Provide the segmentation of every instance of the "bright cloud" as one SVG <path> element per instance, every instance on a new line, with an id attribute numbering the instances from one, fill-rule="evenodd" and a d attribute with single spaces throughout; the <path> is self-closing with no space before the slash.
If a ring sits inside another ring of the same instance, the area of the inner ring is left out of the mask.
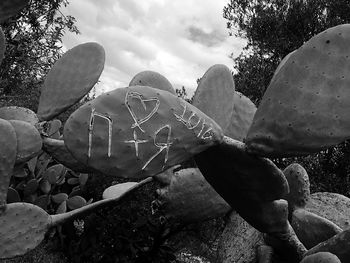
<path id="1" fill-rule="evenodd" d="M 71 0 L 69 5 L 63 12 L 74 16 L 77 20 L 77 25 L 82 34 L 78 35 L 68 34 L 64 37 L 64 44 L 66 48 L 71 48 L 78 44 L 90 41 L 95 41 L 101 44 L 106 49 L 106 65 L 97 88 L 99 92 L 127 86 L 134 75 L 143 70 L 152 70 L 163 74 L 176 87 L 185 86 L 191 94 L 197 86 L 196 80 L 202 76 L 209 67 L 215 64 L 224 64 L 232 69 L 232 60 L 228 57 L 232 52 L 234 56 L 239 54 L 245 44 L 244 40 L 228 36 L 226 22 L 222 16 L 222 9 L 228 0 L 146 0 L 142 1 L 130 0 Z"/>

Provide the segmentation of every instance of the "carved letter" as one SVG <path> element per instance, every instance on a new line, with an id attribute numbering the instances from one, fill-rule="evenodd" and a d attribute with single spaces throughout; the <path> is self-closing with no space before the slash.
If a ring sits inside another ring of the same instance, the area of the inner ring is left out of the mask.
<path id="1" fill-rule="evenodd" d="M 168 159 L 169 151 L 170 147 L 172 144 L 172 142 L 170 142 L 171 136 L 171 126 L 169 125 L 165 125 L 165 126 L 159 129 L 155 132 L 154 143 L 154 144 L 158 149 L 158 150 L 145 164 L 142 168 L 143 171 L 155 157 L 156 158 L 163 150 L 166 150 L 164 162 L 163 168 L 166 163 Z M 156 141 L 158 133 L 159 134 L 163 129 L 168 129 L 167 137 L 167 141 L 165 143 L 159 142 Z"/>
<path id="2" fill-rule="evenodd" d="M 108 124 L 108 151 L 107 153 L 109 158 L 111 156 L 111 152 L 112 136 L 112 121 L 111 117 L 107 116 L 104 115 L 96 112 L 94 108 L 92 108 L 91 113 L 89 127 L 88 147 L 88 158 L 90 158 L 91 157 L 92 145 L 93 127 L 94 128 L 95 117 L 99 117 L 103 119 L 107 120 Z"/>

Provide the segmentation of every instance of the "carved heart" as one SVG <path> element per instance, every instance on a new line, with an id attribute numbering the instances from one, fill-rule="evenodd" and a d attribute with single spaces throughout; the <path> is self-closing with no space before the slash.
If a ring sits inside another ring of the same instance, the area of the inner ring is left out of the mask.
<path id="1" fill-rule="evenodd" d="M 133 123 L 131 127 L 132 128 L 138 127 L 142 132 L 146 132 L 141 128 L 141 124 L 145 123 L 147 121 L 156 113 L 158 109 L 160 104 L 160 100 L 157 98 L 146 98 L 141 94 L 137 92 L 127 92 L 125 99 L 125 104 L 132 117 L 134 121 L 134 125 Z M 141 103 L 142 109 L 143 107 L 144 112 L 140 112 L 139 106 L 137 111 L 138 115 L 135 113 L 136 107 L 132 106 L 131 100 L 135 101 L 136 99 L 137 103 Z M 154 104 L 149 102 L 155 102 L 155 104 L 152 109 L 150 106 L 150 105 Z M 141 115 L 146 115 L 144 116 L 139 116 Z M 151 112 L 149 110 L 151 108 Z"/>

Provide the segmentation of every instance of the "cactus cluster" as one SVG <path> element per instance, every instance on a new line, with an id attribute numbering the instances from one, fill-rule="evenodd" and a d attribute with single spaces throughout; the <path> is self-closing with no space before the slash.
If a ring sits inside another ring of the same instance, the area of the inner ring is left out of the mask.
<path id="1" fill-rule="evenodd" d="M 268 158 L 294 156 L 316 152 L 350 138 L 349 120 L 347 114 L 350 99 L 347 89 L 349 81 L 345 71 L 349 66 L 350 25 L 340 25 L 318 34 L 284 59 L 277 69 L 258 109 L 249 99 L 236 91 L 232 74 L 226 66 L 214 65 L 202 77 L 194 97 L 193 105 L 177 97 L 170 82 L 157 72 L 145 71 L 137 74 L 126 88 L 120 88 L 102 95 L 78 108 L 69 118 L 62 129 L 59 121 L 53 119 L 86 95 L 98 80 L 104 66 L 105 56 L 103 47 L 96 43 L 86 43 L 73 48 L 57 61 L 45 79 L 37 113 L 18 107 L 0 108 L 0 258 L 8 258 L 23 254 L 37 246 L 50 228 L 106 205 L 113 204 L 131 192 L 155 179 L 162 185 L 153 204 L 169 221 L 195 222 L 220 215 L 234 209 L 253 227 L 266 234 L 266 243 L 274 248 L 264 247 L 258 252 L 263 263 L 270 261 L 273 251 L 286 254 L 294 262 L 350 262 L 350 229 L 344 230 L 332 222 L 306 210 L 305 205 L 310 194 L 307 173 L 295 163 L 282 171 Z M 79 173 L 95 171 L 131 179 L 147 178 L 139 182 L 130 182 L 106 188 L 102 200 L 92 203 L 87 201 L 77 193 L 86 182 L 87 176 Z M 0 21 L 18 12 L 28 2 L 16 0 L 0 2 Z M 198 167 L 183 169 L 174 166 L 192 158 Z M 74 186 L 71 193 L 56 191 L 65 182 Z M 0 33 L 0 59 L 6 42 Z M 57 163 L 48 167 L 52 157 Z M 46 212 L 51 209 L 57 214 L 50 215 Z M 67 176 L 67 167 L 74 170 Z M 22 198 L 33 204 L 23 203 Z"/>

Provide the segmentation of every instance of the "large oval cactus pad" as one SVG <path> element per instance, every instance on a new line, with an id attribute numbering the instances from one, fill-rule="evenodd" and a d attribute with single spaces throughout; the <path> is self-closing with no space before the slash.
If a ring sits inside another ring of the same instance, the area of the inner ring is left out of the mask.
<path id="1" fill-rule="evenodd" d="M 218 123 L 222 128 L 226 135 L 226 130 L 230 124 L 232 114 L 234 105 L 233 102 L 235 86 L 232 74 L 226 65 L 217 64 L 209 68 L 203 76 L 200 81 L 197 89 L 194 95 L 193 101 L 193 105 L 202 111 Z"/>
<path id="2" fill-rule="evenodd" d="M 316 152 L 346 140 L 350 137 L 350 120 L 348 116 L 350 109 L 350 78 L 348 72 L 350 65 L 350 23 L 331 28 L 313 37 L 301 47 L 290 55 L 274 77 L 267 90 L 256 113 L 247 137 L 248 150 L 263 156 L 281 157 L 305 154 Z"/>
<path id="3" fill-rule="evenodd" d="M 15 129 L 13 127 L 7 120 L 0 119 L 0 146 L 1 144 L 0 151 L 0 206 L 3 206 L 6 202 L 7 193 L 13 168 L 15 163 L 17 150 L 17 141 Z"/>
<path id="4" fill-rule="evenodd" d="M 8 120 L 14 128 L 16 133 L 17 141 L 17 149 L 16 164 L 23 163 L 30 160 L 37 155 L 41 151 L 42 145 L 42 140 L 40 134 L 36 128 L 28 122 L 17 120 Z"/>
<path id="5" fill-rule="evenodd" d="M 225 136 L 223 142 L 219 145 L 210 148 L 196 155 L 195 158 L 197 164 L 203 175 L 206 179 L 221 196 L 235 209 L 234 204 L 239 200 L 252 200 L 258 202 L 266 202 L 284 198 L 289 191 L 288 183 L 283 173 L 273 162 L 268 159 L 255 156 L 247 153 L 245 144 Z"/>
<path id="6" fill-rule="evenodd" d="M 39 120 L 36 114 L 31 110 L 23 107 L 13 106 L 7 106 L 9 107 L 4 107 L 0 108 L 0 118 L 7 120 L 18 120 L 25 121 L 33 125 L 38 124 Z"/>
<path id="7" fill-rule="evenodd" d="M 96 43 L 91 42 L 79 45 L 69 50 L 57 61 L 49 72 L 46 78 L 43 86 L 41 92 L 38 109 L 38 115 L 40 120 L 49 120 L 58 115 L 65 110 L 76 103 L 91 90 L 99 78 L 103 70 L 105 61 L 105 53 L 103 47 Z"/>
<path id="8" fill-rule="evenodd" d="M 43 240 L 48 229 L 51 223 L 51 217 L 44 210 L 37 206 L 27 203 L 14 203 L 6 205 L 5 211 L 0 216 L 0 258 L 3 259 L 23 255 L 37 246 Z"/>
<path id="9" fill-rule="evenodd" d="M 132 80 L 130 81 L 129 86 L 147 86 L 163 90 L 168 91 L 173 94 L 176 95 L 176 93 L 172 85 L 169 80 L 159 73 L 152 71 L 142 71 L 134 76 Z"/>
<path id="10" fill-rule="evenodd" d="M 10 17 L 15 15 L 18 13 L 28 4 L 29 0 L 1 0 L 0 3 L 0 23 L 1 23 Z"/>
<path id="11" fill-rule="evenodd" d="M 68 149 L 77 160 L 106 174 L 115 175 L 124 177 L 137 178 L 154 175 L 168 168 L 189 158 L 195 154 L 221 142 L 223 135 L 220 127 L 211 119 L 199 110 L 183 100 L 168 92 L 143 86 L 133 86 L 133 87 L 118 89 L 100 96 L 94 100 L 84 105 L 71 115 L 64 126 L 64 140 Z"/>

